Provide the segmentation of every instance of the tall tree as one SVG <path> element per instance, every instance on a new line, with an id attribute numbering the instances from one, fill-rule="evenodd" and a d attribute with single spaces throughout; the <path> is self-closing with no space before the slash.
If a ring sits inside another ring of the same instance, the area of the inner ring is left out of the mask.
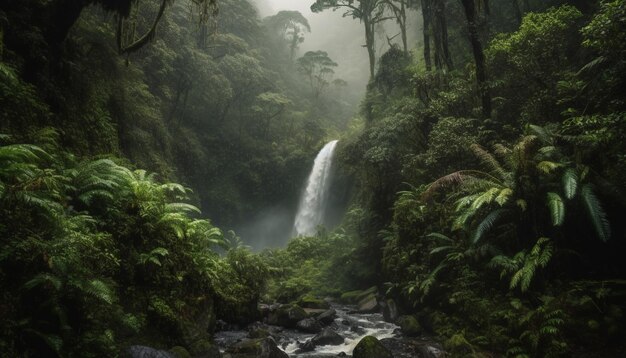
<path id="1" fill-rule="evenodd" d="M 374 78 L 376 61 L 375 40 L 375 25 L 390 18 L 384 16 L 386 0 L 317 0 L 311 7 L 312 12 L 320 12 L 326 9 L 334 9 L 345 8 L 346 12 L 342 15 L 345 17 L 350 16 L 354 19 L 358 19 L 363 23 L 365 30 L 365 38 L 366 42 L 365 46 L 368 52 L 370 69 L 370 78 Z"/>
<path id="2" fill-rule="evenodd" d="M 317 99 L 324 89 L 329 85 L 334 73 L 333 68 L 339 65 L 333 61 L 328 56 L 327 52 L 321 51 L 309 51 L 297 60 L 298 71 L 308 78 L 310 86 L 315 98 Z"/>
<path id="3" fill-rule="evenodd" d="M 480 42 L 477 25 L 477 18 L 475 0 L 461 0 L 465 13 L 467 19 L 469 40 L 471 45 L 475 62 L 476 70 L 475 69 L 479 93 L 481 99 L 483 116 L 486 118 L 491 118 L 491 98 L 487 82 L 487 78 L 485 64 L 485 58 L 481 42 Z"/>
<path id="4" fill-rule="evenodd" d="M 403 46 L 403 51 L 408 55 L 407 30 L 407 10 L 412 7 L 416 5 L 415 0 L 385 0 L 387 7 L 393 12 L 395 20 L 399 27 Z"/>
<path id="5" fill-rule="evenodd" d="M 304 41 L 304 31 L 310 32 L 311 29 L 307 19 L 298 11 L 281 11 L 276 14 L 265 19 L 267 26 L 273 31 L 288 42 L 290 51 L 290 59 L 294 60 L 296 51 L 298 48 L 299 44 Z"/>
<path id="6" fill-rule="evenodd" d="M 426 68 L 429 72 L 432 68 L 431 49 L 431 41 L 434 48 L 434 62 L 437 69 L 447 68 L 449 70 L 453 70 L 453 64 L 449 49 L 448 30 L 446 11 L 446 4 L 445 0 L 421 0 L 423 21 L 424 53 Z"/>

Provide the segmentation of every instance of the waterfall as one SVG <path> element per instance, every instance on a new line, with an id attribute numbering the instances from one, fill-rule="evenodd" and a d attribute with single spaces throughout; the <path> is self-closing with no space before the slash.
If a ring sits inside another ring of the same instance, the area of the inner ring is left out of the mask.
<path id="1" fill-rule="evenodd" d="M 333 140 L 324 146 L 315 158 L 312 170 L 308 177 L 305 189 L 302 194 L 299 205 L 295 221 L 294 227 L 296 235 L 302 235 L 307 236 L 315 234 L 316 227 L 322 223 L 326 201 L 328 196 L 328 191 L 330 184 L 330 173 L 333 155 L 338 140 Z"/>

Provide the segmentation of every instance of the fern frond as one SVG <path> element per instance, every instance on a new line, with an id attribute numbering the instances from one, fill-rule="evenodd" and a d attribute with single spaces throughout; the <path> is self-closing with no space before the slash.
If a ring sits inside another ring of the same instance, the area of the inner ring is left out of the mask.
<path id="1" fill-rule="evenodd" d="M 195 213 L 199 214 L 202 212 L 195 206 L 190 204 L 184 203 L 169 203 L 165 205 L 165 212 L 172 213 Z"/>
<path id="2" fill-rule="evenodd" d="M 486 216 L 478 226 L 475 230 L 472 240 L 472 243 L 476 244 L 482 237 L 486 233 L 492 229 L 495 224 L 508 210 L 503 209 L 496 209 Z"/>
<path id="3" fill-rule="evenodd" d="M 563 201 L 561 197 L 557 193 L 551 192 L 547 192 L 547 204 L 550 210 L 553 225 L 558 226 L 562 225 L 564 220 L 565 214 L 565 206 Z"/>
<path id="4" fill-rule="evenodd" d="M 537 164 L 537 169 L 541 172 L 546 173 L 544 174 L 549 174 L 553 172 L 557 169 L 563 166 L 561 163 L 558 163 L 550 161 L 542 161 Z"/>
<path id="5" fill-rule="evenodd" d="M 495 197 L 495 202 L 501 206 L 501 207 L 505 205 L 508 201 L 510 197 L 513 193 L 513 190 L 509 188 L 505 188 L 500 191 L 500 192 L 496 198 Z"/>
<path id="6" fill-rule="evenodd" d="M 31 289 L 38 286 L 44 285 L 44 284 L 52 286 L 56 291 L 60 290 L 62 286 L 62 282 L 60 278 L 52 274 L 46 273 L 40 273 L 30 280 L 26 282 L 23 286 L 26 289 Z"/>
<path id="7" fill-rule="evenodd" d="M 563 188 L 566 199 L 571 199 L 575 196 L 578 184 L 579 179 L 576 170 L 572 168 L 569 168 L 564 171 L 562 178 Z"/>
<path id="8" fill-rule="evenodd" d="M 581 190 L 581 196 L 585 205 L 598 237 L 605 243 L 610 238 L 611 234 L 610 226 L 606 214 L 594 192 L 591 184 L 585 184 Z"/>
<path id="9" fill-rule="evenodd" d="M 482 193 L 480 196 L 475 199 L 471 206 L 472 210 L 477 210 L 481 208 L 484 204 L 489 204 L 494 201 L 497 195 L 501 190 L 502 189 L 495 187 L 497 188 L 491 188 L 488 190 Z"/>
<path id="10" fill-rule="evenodd" d="M 470 147 L 473 152 L 478 159 L 491 171 L 492 175 L 502 178 L 505 177 L 506 170 L 504 169 L 493 155 L 479 145 L 477 144 L 472 144 Z"/>
<path id="11" fill-rule="evenodd" d="M 433 232 L 428 234 L 427 233 L 426 237 L 444 241 L 452 243 L 454 240 L 445 235 L 444 235 L 440 233 Z"/>

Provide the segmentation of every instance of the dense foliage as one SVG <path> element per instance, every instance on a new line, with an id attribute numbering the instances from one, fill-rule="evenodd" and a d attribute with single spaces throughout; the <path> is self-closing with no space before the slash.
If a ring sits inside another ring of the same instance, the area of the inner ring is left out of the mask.
<path id="1" fill-rule="evenodd" d="M 334 75 L 339 66 L 324 49 L 300 51 L 310 32 L 316 31 L 299 11 L 281 11 L 262 20 L 248 0 L 71 1 L 9 0 L 0 4 L 0 353 L 4 356 L 115 356 L 132 343 L 162 348 L 182 346 L 194 356 L 217 354 L 211 336 L 217 319 L 244 325 L 259 318 L 258 302 L 320 303 L 322 298 L 373 286 L 442 342 L 451 356 L 490 357 L 623 356 L 626 298 L 625 232 L 626 136 L 626 3 L 622 0 L 583 1 L 419 0 L 310 1 L 314 12 L 340 9 L 364 26 L 365 52 L 369 58 L 369 84 L 358 114 L 346 93 L 348 83 Z M 333 216 L 350 201 L 338 228 L 321 229 L 315 237 L 294 237 L 285 247 L 252 253 L 231 228 L 243 227 L 262 209 L 281 206 L 295 212 L 299 191 L 316 151 L 329 138 L 341 137 L 336 154 Z M 410 48 L 407 18 L 419 14 L 421 26 L 418 47 Z M 399 28 L 400 37 L 379 43 L 389 21 Z"/>

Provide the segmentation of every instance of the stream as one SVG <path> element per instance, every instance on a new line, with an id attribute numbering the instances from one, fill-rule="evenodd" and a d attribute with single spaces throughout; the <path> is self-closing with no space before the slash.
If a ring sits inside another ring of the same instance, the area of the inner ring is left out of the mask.
<path id="1" fill-rule="evenodd" d="M 316 358 L 344 356 L 350 356 L 355 347 L 364 336 L 373 336 L 380 340 L 392 353 L 395 358 L 439 357 L 442 353 L 440 346 L 427 338 L 423 337 L 413 338 L 404 337 L 400 332 L 399 326 L 385 321 L 381 313 L 357 313 L 354 306 L 332 304 L 331 306 L 336 312 L 337 316 L 328 327 L 345 339 L 340 345 L 317 345 L 313 351 L 302 352 L 301 347 L 316 335 L 312 333 L 304 333 L 300 331 L 277 326 L 264 325 L 257 323 L 250 325 L 255 328 L 261 326 L 269 331 L 279 347 L 291 357 Z M 249 338 L 249 330 L 223 330 L 215 333 L 214 340 L 223 352 L 230 346 L 245 339 Z"/>

